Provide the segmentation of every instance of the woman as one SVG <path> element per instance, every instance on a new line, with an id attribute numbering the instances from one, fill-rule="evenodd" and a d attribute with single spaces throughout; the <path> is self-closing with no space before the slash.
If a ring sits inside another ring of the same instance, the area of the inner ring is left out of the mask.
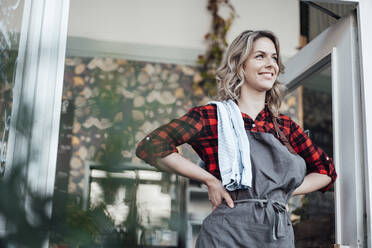
<path id="1" fill-rule="evenodd" d="M 214 211 L 205 219 L 197 241 L 197 247 L 294 247 L 293 229 L 285 205 L 292 195 L 304 194 L 318 190 L 323 192 L 329 189 L 337 177 L 332 159 L 313 143 L 300 127 L 288 117 L 278 113 L 281 101 L 281 85 L 277 80 L 278 74 L 283 71 L 278 40 L 274 34 L 268 31 L 244 31 L 232 42 L 228 49 L 221 67 L 217 70 L 218 92 L 218 102 L 192 108 L 187 114 L 155 130 L 138 144 L 136 155 L 146 162 L 166 171 L 173 172 L 201 182 L 207 185 L 209 198 Z M 203 160 L 206 170 L 188 160 L 177 153 L 176 146 L 188 142 Z"/>

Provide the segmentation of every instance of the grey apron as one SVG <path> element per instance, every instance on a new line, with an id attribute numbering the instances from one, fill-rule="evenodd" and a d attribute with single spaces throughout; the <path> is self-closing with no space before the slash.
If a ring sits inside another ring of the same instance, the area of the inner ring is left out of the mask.
<path id="1" fill-rule="evenodd" d="M 293 228 L 286 208 L 286 204 L 292 193 L 302 182 L 306 173 L 306 164 L 302 157 L 296 154 L 292 154 L 276 137 L 270 133 L 253 132 L 247 131 L 250 144 L 253 180 L 251 188 L 229 192 L 236 205 L 232 209 L 224 203 L 220 204 L 212 213 L 205 218 L 196 244 L 196 248 L 201 248 L 216 247 L 220 248 L 251 247 L 268 248 L 272 247 L 279 248 L 289 248 L 294 247 L 294 237 Z"/>

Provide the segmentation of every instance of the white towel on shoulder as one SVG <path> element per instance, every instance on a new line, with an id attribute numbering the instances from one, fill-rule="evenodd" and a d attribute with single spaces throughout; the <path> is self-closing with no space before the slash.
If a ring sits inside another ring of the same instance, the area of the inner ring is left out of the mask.
<path id="1" fill-rule="evenodd" d="M 250 156 L 250 147 L 248 137 L 245 130 L 244 123 L 239 107 L 232 100 L 222 101 L 223 102 L 215 101 L 208 102 L 208 104 L 214 104 L 217 106 L 218 128 L 218 155 L 219 167 L 223 184 L 227 190 L 231 191 L 244 188 L 251 187 L 252 183 L 252 168 Z"/>

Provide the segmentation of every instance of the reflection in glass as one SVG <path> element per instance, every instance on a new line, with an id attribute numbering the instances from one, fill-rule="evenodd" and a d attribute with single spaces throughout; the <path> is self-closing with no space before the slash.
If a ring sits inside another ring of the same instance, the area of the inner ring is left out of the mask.
<path id="1" fill-rule="evenodd" d="M 19 42 L 22 18 L 22 13 L 24 1 L 18 0 L 6 0 L 1 1 L 0 10 L 0 136 L 0 176 L 2 176 L 5 170 L 5 166 L 7 146 L 10 123 L 10 118 L 13 99 L 13 95 L 12 91 L 14 86 L 15 72 L 19 46 Z"/>
<path id="2" fill-rule="evenodd" d="M 332 93 L 331 64 L 328 63 L 301 82 L 299 87 L 292 89 L 286 98 L 286 102 L 295 95 L 300 110 L 289 116 L 295 116 L 303 129 L 307 131 L 310 137 L 315 144 L 326 152 L 329 156 L 333 157 L 333 139 L 332 116 Z M 292 198 L 290 202 L 291 216 L 294 226 L 296 238 L 296 247 L 319 247 L 335 243 L 335 227 L 334 198 L 333 189 L 325 193 L 315 192 L 300 197 L 298 196 Z"/>
<path id="3" fill-rule="evenodd" d="M 153 244 L 176 245 L 183 234 L 183 213 L 181 209 L 185 203 L 180 193 L 182 185 L 177 177 L 155 171 L 153 167 L 147 166 L 135 156 L 136 144 L 150 131 L 174 118 L 181 116 L 202 97 L 194 94 L 191 87 L 193 79 L 198 72 L 190 66 L 127 60 L 122 58 L 73 56 L 66 58 L 62 111 L 57 165 L 56 184 L 54 195 L 54 211 L 55 219 L 64 219 L 59 212 L 71 205 L 85 207 L 86 213 L 96 213 L 97 209 L 102 209 L 108 230 L 94 230 L 99 243 L 92 239 L 91 243 L 101 244 L 106 236 L 115 236 L 118 242 L 130 242 L 134 245 Z M 52 241 L 59 244 L 75 239 L 70 237 L 66 240 L 67 235 L 61 235 Z M 90 161 L 100 164 L 102 168 L 95 168 L 86 176 Z M 86 201 L 83 195 L 89 187 L 90 204 L 84 204 Z M 106 174 L 114 168 L 121 175 Z M 186 148 L 179 149 L 188 157 Z M 76 218 L 68 225 L 75 225 Z M 86 186 L 87 180 L 91 180 L 90 186 Z M 119 214 L 118 209 L 124 210 Z M 61 213 L 70 215 L 74 213 Z"/>
<path id="4" fill-rule="evenodd" d="M 157 24 L 153 35 L 140 28 L 134 28 L 136 34 L 143 34 L 145 39 L 133 40 L 133 32 L 124 27 L 124 23 L 135 23 L 139 20 L 147 26 L 149 18 L 142 18 L 135 14 L 132 18 L 124 12 L 130 7 L 142 6 L 142 3 L 128 4 L 122 1 L 107 2 L 87 0 L 89 1 L 71 1 L 64 78 L 62 106 L 53 208 L 53 216 L 56 227 L 51 239 L 53 245 L 81 244 L 90 247 L 102 247 L 104 243 L 124 247 L 144 247 L 148 246 L 185 247 L 186 239 L 187 219 L 191 214 L 195 223 L 199 226 L 206 209 L 195 211 L 198 215 L 187 212 L 186 182 L 182 178 L 159 172 L 138 159 L 135 155 L 136 144 L 148 133 L 161 125 L 181 116 L 193 106 L 204 104 L 208 100 L 201 88 L 193 88 L 193 83 L 201 81 L 201 75 L 196 64 L 197 55 L 194 49 L 189 49 L 196 57 L 191 59 L 188 49 L 162 45 L 154 41 L 155 37 L 162 38 L 161 31 L 168 35 L 169 31 Z M 186 157 L 194 160 L 196 154 L 186 147 L 180 147 L 179 152 Z M 203 198 L 210 212 L 207 194 L 203 192 Z M 100 164 L 101 168 L 91 167 L 90 163 Z"/>
<path id="5" fill-rule="evenodd" d="M 105 213 L 113 220 L 116 231 L 125 235 L 129 233 L 134 236 L 127 238 L 135 238 L 136 244 L 147 245 L 156 245 L 177 246 L 178 238 L 178 230 L 180 206 L 175 203 L 180 202 L 179 196 L 174 191 L 178 185 L 178 181 L 168 184 L 163 181 L 162 173 L 154 171 L 131 171 L 134 173 L 114 173 L 108 174 L 102 171 L 97 170 L 93 170 L 92 174 L 90 190 L 90 208 L 104 204 L 107 212 Z M 104 187 L 109 184 L 111 188 Z"/>

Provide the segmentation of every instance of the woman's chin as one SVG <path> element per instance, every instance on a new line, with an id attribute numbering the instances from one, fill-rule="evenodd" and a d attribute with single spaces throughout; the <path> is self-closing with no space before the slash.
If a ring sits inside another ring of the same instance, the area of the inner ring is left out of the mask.
<path id="1" fill-rule="evenodd" d="M 262 90 L 265 91 L 271 90 L 274 84 L 275 83 L 271 83 L 267 84 L 263 84 L 262 86 Z"/>

